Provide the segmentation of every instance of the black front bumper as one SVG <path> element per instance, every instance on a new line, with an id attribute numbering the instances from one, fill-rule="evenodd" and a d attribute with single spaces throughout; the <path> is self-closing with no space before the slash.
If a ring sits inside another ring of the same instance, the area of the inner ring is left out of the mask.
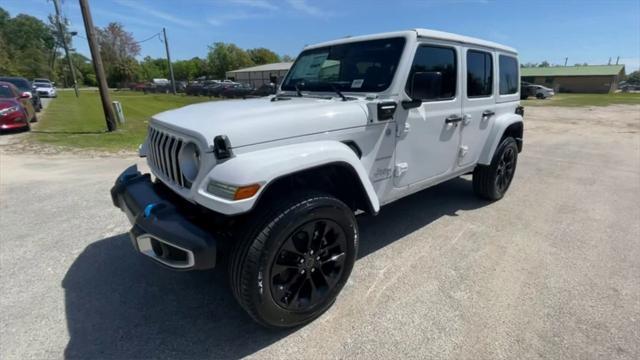
<path id="1" fill-rule="evenodd" d="M 162 185 L 153 183 L 149 174 L 142 174 L 137 170 L 137 166 L 133 165 L 125 170 L 117 179 L 111 191 L 111 195 L 114 205 L 126 213 L 133 226 L 130 231 L 131 239 L 136 250 L 165 266 L 177 270 L 208 269 L 216 266 L 217 241 L 211 233 L 188 218 L 188 207 L 193 206 L 180 199 L 169 199 L 170 195 L 162 192 Z"/>

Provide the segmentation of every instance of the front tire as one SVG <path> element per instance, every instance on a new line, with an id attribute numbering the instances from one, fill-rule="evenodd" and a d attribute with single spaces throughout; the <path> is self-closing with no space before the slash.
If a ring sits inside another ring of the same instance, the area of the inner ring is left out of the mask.
<path id="1" fill-rule="evenodd" d="M 515 173 L 517 163 L 518 149 L 517 144 L 515 139 L 511 137 L 506 137 L 499 145 L 494 155 L 490 165 L 477 165 L 473 174 L 473 186 L 475 194 L 480 197 L 489 200 L 498 200 L 502 198 L 508 189 Z"/>
<path id="2" fill-rule="evenodd" d="M 325 194 L 307 192 L 292 196 L 287 201 L 277 200 L 281 205 L 258 211 L 248 222 L 252 225 L 239 240 L 232 256 L 229 270 L 231 287 L 237 300 L 255 321 L 267 327 L 278 328 L 293 327 L 308 323 L 322 314 L 332 305 L 348 278 L 355 262 L 358 244 L 358 229 L 354 214 L 350 208 L 337 198 Z"/>

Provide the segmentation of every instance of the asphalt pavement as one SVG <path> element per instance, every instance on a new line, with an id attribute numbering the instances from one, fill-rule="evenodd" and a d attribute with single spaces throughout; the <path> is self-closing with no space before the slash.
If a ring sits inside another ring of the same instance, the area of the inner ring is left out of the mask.
<path id="1" fill-rule="evenodd" d="M 331 310 L 310 325 L 291 331 L 269 331 L 254 324 L 235 302 L 221 271 L 171 272 L 133 252 L 127 233 L 129 226 L 124 214 L 112 206 L 108 191 L 119 171 L 139 159 L 74 155 L 18 154 L 9 145 L 0 148 L 0 359 L 51 359 L 55 358 L 114 359 L 148 358 L 152 359 L 288 358 L 553 359 L 640 359 L 640 105 L 587 109 L 526 108 L 525 144 L 511 189 L 503 200 L 491 203 L 475 199 L 468 176 L 454 180 L 385 206 L 377 217 L 359 216 L 362 248 L 351 278 Z"/>

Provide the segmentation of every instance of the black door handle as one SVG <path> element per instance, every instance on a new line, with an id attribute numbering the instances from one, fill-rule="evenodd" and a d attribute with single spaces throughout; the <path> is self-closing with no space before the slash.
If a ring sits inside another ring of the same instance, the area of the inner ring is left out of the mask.
<path id="1" fill-rule="evenodd" d="M 496 114 L 494 113 L 496 112 L 489 110 L 485 110 L 482 114 L 483 117 L 490 117 Z"/>
<path id="2" fill-rule="evenodd" d="M 457 123 L 463 120 L 463 118 L 459 115 L 449 115 L 445 120 L 445 122 L 446 124 Z"/>

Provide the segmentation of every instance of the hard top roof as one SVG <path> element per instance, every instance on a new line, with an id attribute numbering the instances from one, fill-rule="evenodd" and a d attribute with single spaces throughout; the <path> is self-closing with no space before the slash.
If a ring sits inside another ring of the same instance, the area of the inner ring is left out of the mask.
<path id="1" fill-rule="evenodd" d="M 392 37 L 397 37 L 416 36 L 419 38 L 427 38 L 439 40 L 443 40 L 490 48 L 515 54 L 517 54 L 517 52 L 514 48 L 493 42 L 457 34 L 433 30 L 418 28 L 419 29 L 383 33 L 343 38 L 307 46 L 305 49 L 309 49 L 346 43 L 360 41 L 380 39 Z"/>

